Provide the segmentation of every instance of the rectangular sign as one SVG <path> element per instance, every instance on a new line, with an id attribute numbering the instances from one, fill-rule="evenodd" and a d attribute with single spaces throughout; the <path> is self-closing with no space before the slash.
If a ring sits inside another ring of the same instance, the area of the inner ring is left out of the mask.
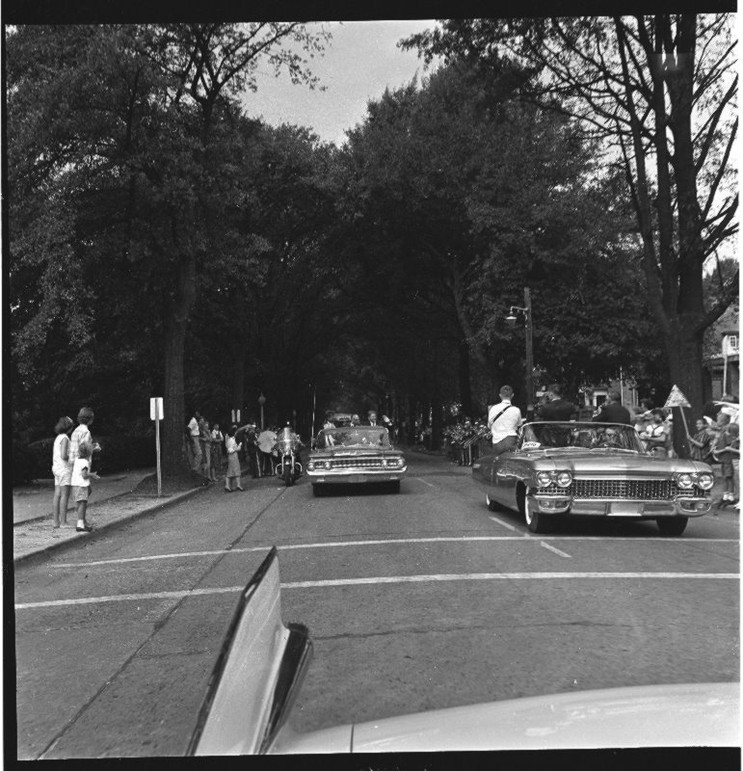
<path id="1" fill-rule="evenodd" d="M 608 515 L 621 516 L 641 516 L 643 512 L 643 507 L 642 503 L 630 502 L 613 502 L 609 504 Z"/>
<path id="2" fill-rule="evenodd" d="M 163 397 L 151 397 L 150 400 L 150 416 L 151 420 L 161 420 L 164 418 L 163 405 Z"/>

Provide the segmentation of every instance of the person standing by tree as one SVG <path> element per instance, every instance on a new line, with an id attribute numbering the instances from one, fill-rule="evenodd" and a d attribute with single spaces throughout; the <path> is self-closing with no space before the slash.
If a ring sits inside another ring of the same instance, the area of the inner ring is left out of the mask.
<path id="1" fill-rule="evenodd" d="M 215 423 L 211 432 L 211 462 L 210 477 L 212 481 L 217 481 L 222 472 L 222 461 L 224 441 L 224 436 L 220 429 L 219 424 Z"/>
<path id="2" fill-rule="evenodd" d="M 199 422 L 201 419 L 201 415 L 199 411 L 195 410 L 191 419 L 188 424 L 187 429 L 189 433 L 191 454 L 191 466 L 194 471 L 200 471 L 202 456 L 200 442 L 200 431 Z"/>
<path id="3" fill-rule="evenodd" d="M 53 525 L 55 529 L 67 524 L 67 509 L 71 485 L 72 469 L 73 465 L 70 461 L 70 439 L 69 434 L 75 424 L 70 417 L 65 416 L 59 419 L 55 427 L 56 436 L 53 447 L 52 471 L 54 476 L 53 517 Z"/>
<path id="4" fill-rule="evenodd" d="M 199 442 L 202 458 L 203 467 L 201 469 L 203 475 L 207 480 L 211 481 L 211 440 L 210 429 L 208 421 L 203 416 L 198 420 L 199 434 Z"/>
<path id="5" fill-rule="evenodd" d="M 701 418 L 696 420 L 696 431 L 694 436 L 686 435 L 690 446 L 691 459 L 705 462 L 709 462 L 711 451 L 711 442 L 712 438 L 705 420 Z"/>

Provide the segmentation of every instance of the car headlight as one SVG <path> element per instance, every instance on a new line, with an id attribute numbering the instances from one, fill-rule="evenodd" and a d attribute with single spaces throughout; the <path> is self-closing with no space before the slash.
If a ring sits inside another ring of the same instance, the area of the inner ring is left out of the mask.
<path id="1" fill-rule="evenodd" d="M 697 476 L 697 486 L 703 490 L 710 490 L 714 485 L 714 475 L 706 473 L 702 473 Z"/>
<path id="2" fill-rule="evenodd" d="M 545 471 L 541 471 L 536 473 L 536 479 L 538 486 L 543 487 L 548 487 L 552 482 L 552 477 L 550 473 Z"/>
<path id="3" fill-rule="evenodd" d="M 308 470 L 314 470 L 315 466 L 315 465 L 314 461 L 308 461 L 308 462 L 307 466 Z"/>
<path id="4" fill-rule="evenodd" d="M 561 487 L 566 488 L 570 486 L 572 482 L 573 478 L 571 473 L 567 471 L 558 472 L 556 479 L 557 485 Z"/>
<path id="5" fill-rule="evenodd" d="M 331 467 L 331 462 L 328 460 L 327 459 L 324 463 L 325 470 L 326 469 L 330 469 Z"/>
<path id="6" fill-rule="evenodd" d="M 690 489 L 693 485 L 693 479 L 691 473 L 679 473 L 676 477 L 676 481 L 678 486 L 683 489 Z"/>

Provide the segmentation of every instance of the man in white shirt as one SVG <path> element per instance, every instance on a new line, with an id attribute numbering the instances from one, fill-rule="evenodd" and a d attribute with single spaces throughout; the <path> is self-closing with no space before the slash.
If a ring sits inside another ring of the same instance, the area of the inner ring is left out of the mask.
<path id="1" fill-rule="evenodd" d="M 501 402 L 490 407 L 488 415 L 488 426 L 491 431 L 493 448 L 493 454 L 498 455 L 505 452 L 515 450 L 517 442 L 517 431 L 522 419 L 520 409 L 511 403 L 514 392 L 511 386 L 505 384 L 499 391 Z"/>
<path id="2" fill-rule="evenodd" d="M 202 456 L 200 441 L 200 433 L 199 420 L 202 418 L 200 413 L 197 409 L 188 424 L 188 429 L 191 445 L 192 454 L 191 459 L 192 467 L 194 471 L 200 471 Z"/>

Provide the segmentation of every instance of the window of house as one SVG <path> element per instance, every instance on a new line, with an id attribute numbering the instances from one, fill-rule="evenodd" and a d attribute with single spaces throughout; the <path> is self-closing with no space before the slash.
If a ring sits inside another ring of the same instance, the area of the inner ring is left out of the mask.
<path id="1" fill-rule="evenodd" d="M 725 352 L 729 354 L 732 353 L 738 353 L 739 347 L 738 339 L 738 335 L 727 335 L 725 338 Z"/>

